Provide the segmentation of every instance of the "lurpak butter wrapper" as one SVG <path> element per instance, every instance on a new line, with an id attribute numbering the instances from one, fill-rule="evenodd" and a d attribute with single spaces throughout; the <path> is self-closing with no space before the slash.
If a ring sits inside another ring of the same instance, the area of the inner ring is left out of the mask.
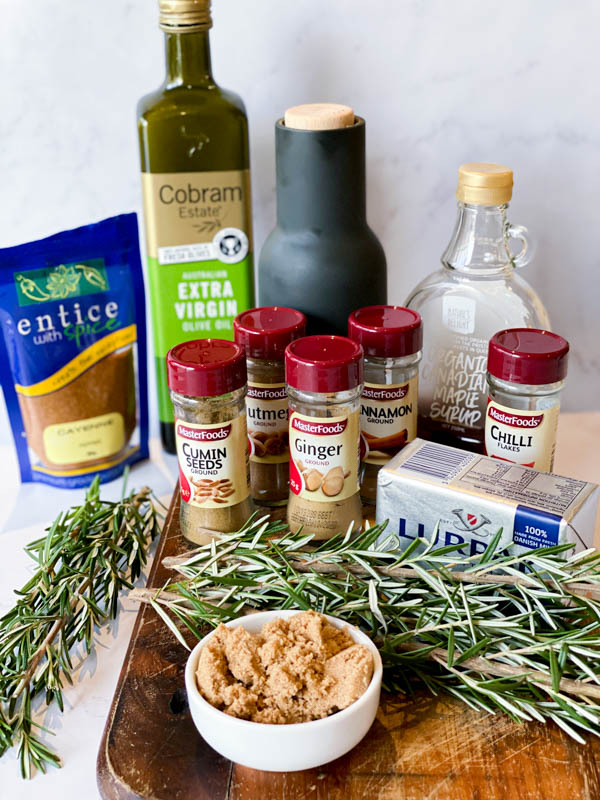
<path id="1" fill-rule="evenodd" d="M 436 547 L 455 545 L 463 556 L 476 556 L 484 552 L 489 542 L 501 527 L 502 535 L 498 549 L 509 548 L 513 553 L 570 542 L 579 550 L 595 546 L 594 535 L 599 496 L 599 485 L 537 470 L 416 438 L 379 471 L 376 512 L 377 522 L 390 521 L 383 537 L 396 534 L 402 551 L 417 537 L 432 541 L 438 524 Z"/>

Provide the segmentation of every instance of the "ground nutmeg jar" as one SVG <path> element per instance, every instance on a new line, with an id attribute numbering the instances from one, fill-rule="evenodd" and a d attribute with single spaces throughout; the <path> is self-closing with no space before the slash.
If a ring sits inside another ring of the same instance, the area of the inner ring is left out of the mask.
<path id="1" fill-rule="evenodd" d="M 376 500 L 377 476 L 380 468 L 417 435 L 418 393 L 418 369 L 421 358 L 423 337 L 421 316 L 416 312 L 400 306 L 378 305 L 361 308 L 353 312 L 348 318 L 348 336 L 362 345 L 364 352 L 364 385 L 361 402 L 361 496 L 366 503 L 374 504 Z"/>
<path id="2" fill-rule="evenodd" d="M 296 532 L 301 528 L 316 539 L 327 539 L 348 529 L 359 530 L 362 523 L 362 509 L 359 492 L 360 399 L 363 379 L 363 351 L 360 345 L 345 337 L 329 335 L 317 335 L 299 339 L 288 345 L 285 354 L 286 377 L 290 414 L 290 489 L 287 518 L 291 531 Z"/>
<path id="3" fill-rule="evenodd" d="M 527 466 L 543 471 L 551 471 L 553 467 L 561 392 L 567 372 L 569 345 L 565 339 L 549 331 L 525 328 L 501 330 L 490 339 L 488 354 L 488 379 L 489 393 L 485 429 L 485 454 L 494 458 Z"/>
<path id="4" fill-rule="evenodd" d="M 250 459 L 251 496 L 258 503 L 269 506 L 283 505 L 287 502 L 289 471 L 288 402 L 285 381 L 284 353 L 287 344 L 305 335 L 306 319 L 305 314 L 290 308 L 273 306 L 252 309 L 238 315 L 234 321 L 234 341 L 245 349 L 248 375 L 248 388 L 246 404 Z"/>
<path id="5" fill-rule="evenodd" d="M 210 531 L 233 532 L 242 527 L 252 513 L 253 505 L 250 496 L 248 450 L 245 401 L 247 372 L 244 351 L 240 346 L 230 341 L 215 339 L 201 339 L 175 345 L 167 354 L 167 377 L 174 409 L 176 446 L 180 477 L 180 523 L 182 534 L 192 543 L 205 544 L 211 540 Z"/>

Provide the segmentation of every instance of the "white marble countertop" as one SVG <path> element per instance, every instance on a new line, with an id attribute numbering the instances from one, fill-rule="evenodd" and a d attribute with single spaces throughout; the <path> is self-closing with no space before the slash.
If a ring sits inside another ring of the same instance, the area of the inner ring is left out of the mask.
<path id="1" fill-rule="evenodd" d="M 46 738 L 63 758 L 63 769 L 54 769 L 25 783 L 20 777 L 16 752 L 10 751 L 0 761 L 0 797 L 12 800 L 83 800 L 97 798 L 95 767 L 98 747 L 133 625 L 137 608 L 124 597 L 118 619 L 99 634 L 95 653 L 79 667 L 73 687 L 65 688 L 65 714 L 52 707 L 43 720 L 56 734 Z M 20 486 L 15 456 L 10 447 L 0 447 L 0 461 L 4 466 L 4 477 L 0 490 L 0 613 L 12 604 L 12 590 L 26 581 L 30 568 L 22 546 L 41 534 L 44 528 L 63 507 L 78 501 L 84 491 L 59 490 L 37 484 Z M 600 482 L 600 412 L 563 414 L 560 421 L 555 471 L 582 479 Z M 150 485 L 164 503 L 169 500 L 177 475 L 175 457 L 163 454 L 158 441 L 151 442 L 151 460 L 132 468 L 130 486 Z M 118 496 L 122 483 L 117 480 L 102 487 L 106 496 Z"/>

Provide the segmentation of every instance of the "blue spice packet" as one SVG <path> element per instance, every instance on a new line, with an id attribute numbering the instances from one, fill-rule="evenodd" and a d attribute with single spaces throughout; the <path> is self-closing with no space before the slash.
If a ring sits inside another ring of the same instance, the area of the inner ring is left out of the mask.
<path id="1" fill-rule="evenodd" d="M 16 247 L 0 249 L 0 375 L 16 447 L 23 482 L 37 481 L 64 488 L 86 487 L 97 473 L 104 482 L 118 477 L 127 465 L 148 457 L 148 427 L 145 304 L 136 215 L 132 212 Z"/>

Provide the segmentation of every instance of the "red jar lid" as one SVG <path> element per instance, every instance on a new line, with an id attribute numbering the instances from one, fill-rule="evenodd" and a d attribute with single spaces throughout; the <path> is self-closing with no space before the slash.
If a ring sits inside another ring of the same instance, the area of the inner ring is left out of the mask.
<path id="1" fill-rule="evenodd" d="M 359 309 L 350 314 L 348 321 L 348 333 L 349 337 L 363 346 L 365 355 L 385 358 L 401 357 L 411 355 L 421 350 L 423 337 L 421 316 L 413 310 L 399 306 L 385 305 L 375 305 Z"/>
<path id="2" fill-rule="evenodd" d="M 236 343 L 245 348 L 246 355 L 252 358 L 264 359 L 283 360 L 286 346 L 292 341 L 305 335 L 306 318 L 303 313 L 291 308 L 275 306 L 257 308 L 246 311 L 237 316 L 234 321 L 234 335 Z"/>
<path id="3" fill-rule="evenodd" d="M 180 394 L 193 397 L 208 397 L 217 396 L 231 392 L 244 386 L 247 380 L 246 363 L 244 350 L 235 342 L 209 338 L 181 343 L 171 348 L 166 357 L 168 384 L 171 389 Z"/>
<path id="4" fill-rule="evenodd" d="M 316 335 L 298 339 L 288 345 L 285 352 L 286 382 L 291 386 L 302 391 L 322 393 L 331 393 L 353 389 L 360 385 L 363 379 L 363 350 L 361 345 L 348 338 L 334 335 Z"/>
<path id="5" fill-rule="evenodd" d="M 491 375 L 499 379 L 516 383 L 536 385 L 553 383 L 563 380 L 567 373 L 569 345 L 565 339 L 558 335 L 548 331 L 528 328 L 516 328 L 501 330 L 491 338 L 488 351 L 488 370 Z"/>

